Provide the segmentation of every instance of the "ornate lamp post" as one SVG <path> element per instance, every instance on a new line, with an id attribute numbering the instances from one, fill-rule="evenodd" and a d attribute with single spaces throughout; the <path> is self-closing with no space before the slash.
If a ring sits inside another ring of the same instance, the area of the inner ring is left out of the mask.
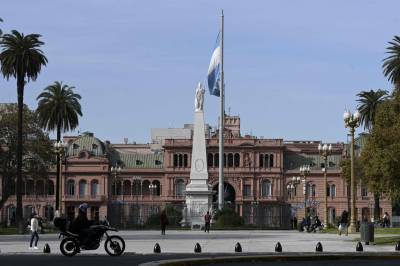
<path id="1" fill-rule="evenodd" d="M 297 184 L 298 186 L 301 182 L 301 177 L 297 176 L 298 177 L 294 176 L 293 175 L 292 180 L 287 186 L 287 190 L 290 191 L 290 198 L 295 198 L 296 200 L 296 216 L 297 214 L 297 207 L 298 209 L 297 202 L 297 198 L 294 194 L 295 191 L 297 195 L 297 192 Z"/>
<path id="2" fill-rule="evenodd" d="M 308 165 L 304 165 L 300 167 L 300 174 L 302 177 L 303 186 L 304 202 L 304 217 L 308 216 L 307 215 L 307 185 L 306 181 L 308 174 L 309 176 L 310 170 L 310 166 Z"/>
<path id="3" fill-rule="evenodd" d="M 53 144 L 55 153 L 57 154 L 57 167 L 56 186 L 56 209 L 57 215 L 61 215 L 61 207 L 60 190 L 61 178 L 62 158 L 67 147 L 67 146 L 68 145 L 61 141 L 58 141 Z"/>
<path id="4" fill-rule="evenodd" d="M 113 175 L 114 185 L 114 195 L 117 196 L 117 178 L 121 172 L 121 169 L 123 169 L 119 166 L 116 165 L 111 167 L 111 174 Z"/>
<path id="5" fill-rule="evenodd" d="M 153 197 L 155 190 L 156 192 L 157 186 L 156 184 L 150 184 L 149 186 L 151 198 L 152 207 L 151 210 L 152 208 L 152 213 L 154 213 L 153 202 Z"/>
<path id="6" fill-rule="evenodd" d="M 328 224 L 328 213 L 327 194 L 327 176 L 328 160 L 328 156 L 331 155 L 332 151 L 332 145 L 330 144 L 321 144 L 321 142 L 318 146 L 318 150 L 320 155 L 323 157 L 324 161 L 324 170 L 323 168 L 324 176 L 324 223 L 326 227 Z"/>
<path id="7" fill-rule="evenodd" d="M 352 201 L 351 208 L 351 217 L 349 231 L 351 233 L 355 233 L 356 231 L 356 216 L 355 211 L 356 207 L 356 190 L 354 172 L 354 138 L 355 128 L 359 127 L 361 115 L 357 110 L 353 114 L 348 111 L 346 111 L 343 116 L 345 125 L 345 127 L 350 129 L 351 141 L 351 199 L 352 197 L 351 203 Z"/>

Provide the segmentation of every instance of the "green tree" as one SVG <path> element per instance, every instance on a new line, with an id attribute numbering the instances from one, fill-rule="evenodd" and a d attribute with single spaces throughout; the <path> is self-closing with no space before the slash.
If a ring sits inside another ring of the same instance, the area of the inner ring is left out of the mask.
<path id="1" fill-rule="evenodd" d="M 80 101 L 81 96 L 73 91 L 74 87 L 69 87 L 68 85 L 64 85 L 60 82 L 56 81 L 55 83 L 45 88 L 43 92 L 37 97 L 38 103 L 37 113 L 38 113 L 41 125 L 45 130 L 52 131 L 56 130 L 57 134 L 57 141 L 61 141 L 61 132 L 65 132 L 74 129 L 78 126 L 79 122 L 78 116 L 82 116 Z M 60 182 L 59 178 L 61 169 L 60 168 L 60 158 L 58 153 L 57 156 L 57 168 L 56 191 L 56 210 L 59 210 L 60 195 L 59 186 Z"/>
<path id="2" fill-rule="evenodd" d="M 24 141 L 22 167 L 25 176 L 28 176 L 34 179 L 48 179 L 49 168 L 54 164 L 54 155 L 52 151 L 51 142 L 47 133 L 43 132 L 39 124 L 38 119 L 36 114 L 25 107 L 23 117 L 25 127 L 23 133 Z M 0 200 L 0 210 L 10 196 L 15 194 L 15 181 L 17 174 L 16 168 L 17 146 L 17 128 L 18 112 L 17 104 L 0 104 L 0 164 L 2 197 Z"/>
<path id="3" fill-rule="evenodd" d="M 16 79 L 17 83 L 18 107 L 18 113 L 17 156 L 17 179 L 16 194 L 17 198 L 16 217 L 20 233 L 23 233 L 22 208 L 22 197 L 21 193 L 22 185 L 22 164 L 23 134 L 23 127 L 24 89 L 26 82 L 33 81 L 38 77 L 42 67 L 46 65 L 48 61 L 43 52 L 39 49 L 44 43 L 38 39 L 42 36 L 38 34 L 33 34 L 25 35 L 14 30 L 9 34 L 2 35 L 0 46 L 2 49 L 0 54 L 1 70 L 2 73 L 7 80 L 12 77 Z"/>
<path id="4" fill-rule="evenodd" d="M 2 34 L 2 30 L 0 28 L 0 37 Z M 4 22 L 3 21 L 0 17 L 0 22 Z"/>
<path id="5" fill-rule="evenodd" d="M 394 98 L 384 102 L 378 106 L 376 114 L 374 127 L 368 137 L 367 143 L 361 153 L 361 158 L 363 165 L 364 172 L 370 186 L 374 188 L 375 191 L 380 191 L 387 194 L 392 200 L 400 199 L 400 141 L 400 102 L 398 97 L 394 97 Z"/>
<path id="6" fill-rule="evenodd" d="M 395 35 L 391 42 L 388 43 L 391 45 L 386 48 L 388 51 L 386 52 L 390 55 L 382 61 L 384 61 L 382 68 L 383 66 L 383 73 L 388 79 L 395 87 L 395 92 L 400 92 L 400 37 Z"/>
<path id="7" fill-rule="evenodd" d="M 363 124 L 365 129 L 369 131 L 373 128 L 375 120 L 376 111 L 379 105 L 380 104 L 387 99 L 388 92 L 380 89 L 376 91 L 372 90 L 368 91 L 363 91 L 356 95 L 359 97 L 357 101 L 359 102 L 358 109 L 361 115 L 361 124 Z M 374 190 L 374 219 L 378 221 L 380 214 L 380 201 L 379 203 L 380 195 L 380 191 Z M 377 187 L 374 184 L 373 186 L 376 190 Z"/>

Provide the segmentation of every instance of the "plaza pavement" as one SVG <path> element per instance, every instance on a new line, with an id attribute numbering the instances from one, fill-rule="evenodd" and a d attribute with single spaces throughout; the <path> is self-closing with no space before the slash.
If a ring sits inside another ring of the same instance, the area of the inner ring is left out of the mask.
<path id="1" fill-rule="evenodd" d="M 202 231 L 167 231 L 166 235 L 162 237 L 159 231 L 120 231 L 115 233 L 125 238 L 126 248 L 125 252 L 141 254 L 148 254 L 153 253 L 153 248 L 156 243 L 160 244 L 162 253 L 194 253 L 194 247 L 197 242 L 201 245 L 203 253 L 234 253 L 235 244 L 239 242 L 242 247 L 243 253 L 252 252 L 263 253 L 270 252 L 274 252 L 275 245 L 278 241 L 282 244 L 283 252 L 291 252 L 295 253 L 308 252 L 315 252 L 315 247 L 317 242 L 321 242 L 323 246 L 324 252 L 355 252 L 356 243 L 353 239 L 360 236 L 357 234 L 347 236 L 334 234 L 314 233 L 306 233 L 294 231 L 271 230 L 227 231 L 211 231 L 209 234 Z M 40 250 L 28 250 L 30 235 L 4 235 L 0 236 L 0 250 L 1 254 L 41 254 L 45 243 L 50 245 L 52 254 L 60 254 L 59 245 L 60 241 L 57 234 L 41 234 L 38 246 Z M 364 245 L 364 251 L 369 252 L 394 252 L 394 245 L 388 246 Z M 103 243 L 98 250 L 92 251 L 83 251 L 82 254 L 105 254 Z"/>

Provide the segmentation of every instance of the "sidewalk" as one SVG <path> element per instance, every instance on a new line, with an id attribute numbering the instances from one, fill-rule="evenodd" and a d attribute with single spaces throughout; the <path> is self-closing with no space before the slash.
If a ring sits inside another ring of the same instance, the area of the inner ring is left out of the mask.
<path id="1" fill-rule="evenodd" d="M 234 253 L 234 248 L 237 241 L 241 244 L 243 252 L 255 252 L 260 253 L 269 252 L 273 252 L 277 242 L 281 243 L 284 252 L 315 252 L 315 247 L 317 242 L 321 242 L 323 246 L 324 252 L 355 252 L 356 243 L 353 239 L 359 237 L 359 234 L 344 236 L 339 236 L 335 234 L 311 233 L 302 233 L 294 231 L 272 231 L 252 230 L 250 231 L 212 231 L 208 234 L 201 231 L 167 231 L 166 236 L 161 236 L 159 231 L 121 231 L 116 233 L 124 238 L 126 243 L 126 252 L 144 254 L 148 254 L 153 253 L 153 248 L 156 243 L 160 244 L 162 253 L 194 253 L 194 247 L 197 242 L 201 245 L 203 253 Z M 44 244 L 47 243 L 51 246 L 51 253 L 60 254 L 58 235 L 52 234 L 40 235 L 39 246 L 39 250 L 28 250 L 29 245 L 30 235 L 4 236 L 0 236 L 0 248 L 1 254 L 23 254 L 42 253 Z M 386 246 L 364 245 L 364 252 L 394 252 L 394 246 Z M 106 254 L 102 242 L 98 250 L 92 251 L 83 251 L 82 254 Z"/>

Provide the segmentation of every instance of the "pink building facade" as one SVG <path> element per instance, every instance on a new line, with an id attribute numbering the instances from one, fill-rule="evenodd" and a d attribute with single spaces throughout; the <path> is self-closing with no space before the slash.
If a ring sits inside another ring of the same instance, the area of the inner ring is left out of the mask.
<path id="1" fill-rule="evenodd" d="M 114 144 L 97 139 L 92 133 L 85 133 L 79 136 L 65 137 L 64 140 L 68 145 L 62 164 L 61 185 L 61 212 L 71 218 L 76 215 L 79 204 L 85 202 L 89 204 L 89 219 L 101 219 L 105 216 L 115 220 L 123 220 L 123 224 L 143 224 L 154 211 L 154 205 L 157 211 L 167 204 L 183 206 L 185 199 L 184 192 L 190 176 L 192 139 L 188 138 L 165 138 L 158 145 L 148 144 Z M 345 154 L 346 145 L 342 143 L 333 143 L 333 152 L 328 158 L 328 164 L 326 167 L 318 150 L 319 141 L 285 141 L 281 139 L 269 139 L 240 135 L 240 118 L 236 116 L 226 116 L 226 122 L 224 159 L 225 201 L 235 209 L 243 217 L 246 224 L 255 224 L 267 226 L 277 223 L 275 217 L 283 218 L 282 209 L 289 210 L 284 219 L 288 220 L 295 217 L 299 220 L 304 216 L 304 202 L 308 212 L 323 218 L 324 204 L 323 168 L 327 167 L 328 185 L 328 195 L 329 223 L 335 224 L 335 218 L 350 207 L 349 187 L 341 176 L 340 163 Z M 55 172 L 51 172 L 49 179 L 33 180 L 28 176 L 24 178 L 24 194 L 23 198 L 24 216 L 29 217 L 33 210 L 49 220 L 53 219 L 55 204 Z M 214 190 L 218 190 L 218 132 L 207 132 L 206 137 L 209 182 Z M 358 181 L 357 192 L 357 216 L 359 221 L 363 217 L 370 218 L 373 212 L 373 195 L 366 186 Z M 15 221 L 16 196 L 11 196 L 1 210 L 0 217 L 1 222 L 11 224 Z M 311 170 L 304 183 L 294 184 L 293 177 L 300 176 L 299 168 L 304 165 L 310 166 Z M 380 203 L 381 212 L 392 213 L 391 201 L 382 196 Z M 121 167 L 121 171 L 111 171 L 112 166 Z M 116 208 L 123 208 L 117 213 Z"/>

